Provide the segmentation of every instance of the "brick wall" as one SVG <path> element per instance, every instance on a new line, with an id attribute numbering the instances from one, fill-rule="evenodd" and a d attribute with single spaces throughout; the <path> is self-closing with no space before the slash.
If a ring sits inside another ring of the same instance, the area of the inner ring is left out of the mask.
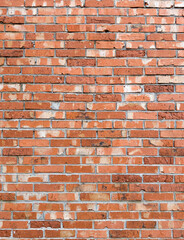
<path id="1" fill-rule="evenodd" d="M 20 0 L 0 0 L 0 87 L 1 91 L 0 116 L 1 147 L 0 168 L 0 240 L 13 239 L 61 239 L 120 239 L 124 240 L 157 239 L 167 240 L 184 239 L 184 157 L 183 141 L 184 133 L 184 67 L 184 1 L 169 0 Z"/>

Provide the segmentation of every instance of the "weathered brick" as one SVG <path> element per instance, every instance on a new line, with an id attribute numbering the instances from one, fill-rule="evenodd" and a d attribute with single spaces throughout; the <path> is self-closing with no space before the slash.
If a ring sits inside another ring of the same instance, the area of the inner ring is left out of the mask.
<path id="1" fill-rule="evenodd" d="M 183 129 L 184 109 L 184 67 L 184 38 L 183 1 L 164 0 L 41 0 L 0 0 L 0 7 L 0 132 L 1 137 L 0 144 L 0 239 L 92 239 L 137 239 L 170 239 L 174 240 L 184 238 L 183 225 L 184 198 L 183 194 L 184 172 L 184 133 Z"/>

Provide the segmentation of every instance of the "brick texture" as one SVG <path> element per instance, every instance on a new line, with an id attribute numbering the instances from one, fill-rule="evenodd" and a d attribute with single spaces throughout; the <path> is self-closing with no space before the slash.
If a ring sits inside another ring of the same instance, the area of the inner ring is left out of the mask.
<path id="1" fill-rule="evenodd" d="M 184 0 L 0 0 L 0 135 L 0 239 L 5 240 L 10 239 L 59 240 L 78 239 L 85 240 L 116 239 L 129 240 L 152 239 L 173 240 L 184 239 L 184 120 Z"/>

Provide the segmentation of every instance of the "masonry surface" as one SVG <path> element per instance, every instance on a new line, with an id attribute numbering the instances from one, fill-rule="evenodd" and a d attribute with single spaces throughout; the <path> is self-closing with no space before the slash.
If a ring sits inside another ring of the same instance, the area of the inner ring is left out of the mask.
<path id="1" fill-rule="evenodd" d="M 0 240 L 64 239 L 91 240 L 115 239 L 132 240 L 148 239 L 155 240 L 171 240 L 184 239 L 184 111 L 184 1 L 162 0 L 0 0 L 0 155 Z"/>

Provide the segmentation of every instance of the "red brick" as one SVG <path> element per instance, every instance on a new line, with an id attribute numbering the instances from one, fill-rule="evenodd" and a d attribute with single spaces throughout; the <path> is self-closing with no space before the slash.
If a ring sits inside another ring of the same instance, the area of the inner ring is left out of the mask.
<path id="1" fill-rule="evenodd" d="M 30 227 L 33 228 L 44 228 L 42 227 L 47 228 L 60 228 L 60 222 L 58 221 L 31 221 L 30 223 Z"/>
<path id="2" fill-rule="evenodd" d="M 0 50 L 0 57 L 23 57 L 23 50 Z"/>
<path id="3" fill-rule="evenodd" d="M 156 226 L 156 221 L 146 221 L 148 222 L 144 221 L 128 221 L 127 224 L 127 228 L 141 228 L 139 229 L 144 228 L 155 228 Z"/>
<path id="4" fill-rule="evenodd" d="M 126 50 L 128 51 L 121 50 L 117 50 L 116 53 L 116 57 L 144 57 L 145 55 L 145 51 L 141 50 Z"/>
<path id="5" fill-rule="evenodd" d="M 89 229 L 92 228 L 92 221 L 71 221 L 73 222 L 69 221 L 63 221 L 63 227 L 66 228 L 72 228 L 70 229 L 78 228 L 76 229 L 80 228 L 78 229 L 84 228 L 85 230 L 85 228 Z"/>
<path id="6" fill-rule="evenodd" d="M 20 156 L 18 155 L 22 156 L 27 155 L 32 155 L 33 153 L 33 152 L 32 148 L 4 148 L 3 151 L 3 155 L 8 156 Z"/>
<path id="7" fill-rule="evenodd" d="M 15 200 L 15 194 L 11 193 L 1 193 L 0 196 L 1 201 L 11 201 Z"/>
<path id="8" fill-rule="evenodd" d="M 142 75 L 143 71 L 142 68 L 117 68 L 115 69 L 114 70 L 114 74 L 117 75 Z"/>
<path id="9" fill-rule="evenodd" d="M 172 85 L 167 85 L 169 86 L 165 85 L 160 86 L 158 85 L 148 85 L 144 87 L 145 92 L 174 92 L 174 86 Z"/>
<path id="10" fill-rule="evenodd" d="M 114 6 L 114 2 L 111 0 L 104 0 L 100 1 L 100 2 L 96 0 L 92 1 L 90 0 L 86 0 L 85 5 L 85 7 L 98 7 L 96 8 L 101 7 L 113 7 Z"/>
<path id="11" fill-rule="evenodd" d="M 29 237 L 32 238 L 39 237 L 37 238 L 43 237 L 43 232 L 40 230 L 15 230 L 13 233 L 13 237 L 18 238 L 23 238 L 27 237 L 25 238 Z"/>
<path id="12" fill-rule="evenodd" d="M 13 17 L 1 16 L 0 18 L 0 22 L 4 24 L 23 24 L 24 22 L 24 17 Z"/>
<path id="13" fill-rule="evenodd" d="M 10 237 L 11 235 L 11 230 L 0 230 L 0 237 Z"/>
<path id="14" fill-rule="evenodd" d="M 110 230 L 110 238 L 128 238 L 126 237 L 130 238 L 128 237 L 132 238 L 130 237 L 136 238 L 134 237 L 139 237 L 139 231 L 135 230 Z"/>

